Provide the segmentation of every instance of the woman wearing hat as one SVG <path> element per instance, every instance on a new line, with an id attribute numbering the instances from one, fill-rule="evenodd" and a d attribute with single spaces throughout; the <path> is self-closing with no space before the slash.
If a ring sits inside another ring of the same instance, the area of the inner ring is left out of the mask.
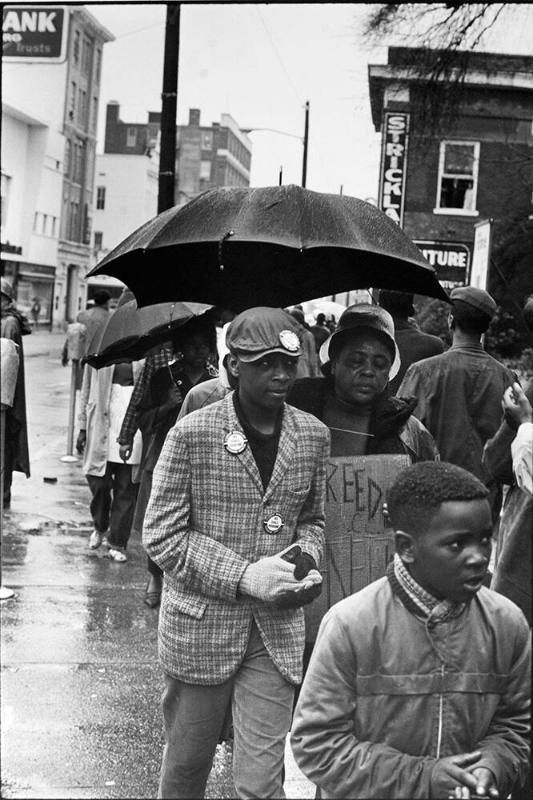
<path id="1" fill-rule="evenodd" d="M 400 358 L 394 335 L 394 325 L 391 315 L 380 307 L 367 304 L 349 306 L 341 316 L 337 329 L 322 345 L 319 352 L 326 378 L 313 378 L 296 381 L 288 397 L 289 403 L 316 416 L 328 425 L 332 433 L 332 456 L 408 453 L 412 461 L 434 460 L 438 455 L 434 440 L 427 430 L 412 414 L 417 401 L 413 398 L 392 397 L 388 390 L 389 382 L 397 373 L 400 367 Z"/>
<path id="2" fill-rule="evenodd" d="M 12 471 L 20 471 L 30 477 L 25 395 L 24 363 L 22 336 L 32 332 L 31 324 L 28 319 L 19 312 L 14 303 L 14 296 L 12 286 L 3 276 L 0 280 L 1 306 L 1 337 L 13 340 L 18 347 L 19 361 L 19 367 L 13 403 L 12 407 L 6 408 L 6 419 L 4 465 L 4 508 L 9 509 L 11 500 Z"/>
<path id="3" fill-rule="evenodd" d="M 341 316 L 336 330 L 321 346 L 319 353 L 326 377 L 301 379 L 295 383 L 286 400 L 289 404 L 313 414 L 331 429 L 331 456 L 407 455 L 412 462 L 438 459 L 438 452 L 431 434 L 412 414 L 417 399 L 392 396 L 389 390 L 389 382 L 398 372 L 400 365 L 399 351 L 394 338 L 394 324 L 391 315 L 380 307 L 367 304 L 349 306 Z M 308 662 L 316 636 L 322 610 L 313 605 L 306 607 L 306 647 L 304 662 Z M 375 579 L 377 566 L 377 562 L 372 566 Z M 362 565 L 370 575 L 369 565 Z M 383 575 L 387 566 L 383 562 Z M 332 583 L 327 575 L 326 583 Z M 348 585 L 346 595 L 351 591 Z M 328 536 L 326 523 L 326 542 Z"/>

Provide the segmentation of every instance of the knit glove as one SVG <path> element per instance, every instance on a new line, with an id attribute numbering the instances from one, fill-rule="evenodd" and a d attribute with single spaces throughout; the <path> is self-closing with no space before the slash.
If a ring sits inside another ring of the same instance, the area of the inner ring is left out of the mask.
<path id="1" fill-rule="evenodd" d="M 249 565 L 245 570 L 239 582 L 239 592 L 266 602 L 275 602 L 282 591 L 288 590 L 292 585 L 297 587 L 298 583 L 294 577 L 294 566 L 278 555 L 263 558 Z"/>

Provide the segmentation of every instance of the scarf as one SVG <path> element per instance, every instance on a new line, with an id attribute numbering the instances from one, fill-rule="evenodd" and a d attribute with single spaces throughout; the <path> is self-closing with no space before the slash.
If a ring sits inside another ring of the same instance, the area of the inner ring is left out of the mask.
<path id="1" fill-rule="evenodd" d="M 406 607 L 416 616 L 426 621 L 429 627 L 456 617 L 460 615 L 466 607 L 466 603 L 455 603 L 445 599 L 440 601 L 424 589 L 414 580 L 398 554 L 396 553 L 393 560 L 387 568 L 387 576 L 393 590 L 400 598 Z"/>

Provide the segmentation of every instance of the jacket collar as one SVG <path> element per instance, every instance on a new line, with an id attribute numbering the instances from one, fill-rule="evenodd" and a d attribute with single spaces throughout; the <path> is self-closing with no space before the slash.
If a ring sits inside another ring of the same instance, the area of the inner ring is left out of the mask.
<path id="1" fill-rule="evenodd" d="M 276 460 L 268 486 L 264 493 L 259 471 L 251 450 L 248 444 L 241 453 L 236 453 L 232 455 L 238 459 L 247 471 L 264 500 L 268 500 L 281 479 L 287 471 L 295 451 L 297 440 L 297 421 L 295 411 L 285 403 Z M 244 431 L 235 411 L 232 391 L 223 398 L 224 420 L 223 429 L 222 446 L 227 435 L 238 430 L 244 435 Z"/>

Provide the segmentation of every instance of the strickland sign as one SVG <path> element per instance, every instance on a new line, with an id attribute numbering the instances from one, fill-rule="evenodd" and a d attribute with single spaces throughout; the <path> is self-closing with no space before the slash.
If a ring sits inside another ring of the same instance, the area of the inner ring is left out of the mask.
<path id="1" fill-rule="evenodd" d="M 38 5 L 40 6 L 3 6 L 3 56 L 4 60 L 59 62 L 65 60 L 66 40 L 67 27 L 64 7 Z"/>
<path id="2" fill-rule="evenodd" d="M 379 208 L 398 224 L 403 225 L 403 219 L 406 173 L 409 123 L 409 114 L 388 112 L 384 116 L 384 122 L 382 140 L 382 151 L 379 188 Z"/>

